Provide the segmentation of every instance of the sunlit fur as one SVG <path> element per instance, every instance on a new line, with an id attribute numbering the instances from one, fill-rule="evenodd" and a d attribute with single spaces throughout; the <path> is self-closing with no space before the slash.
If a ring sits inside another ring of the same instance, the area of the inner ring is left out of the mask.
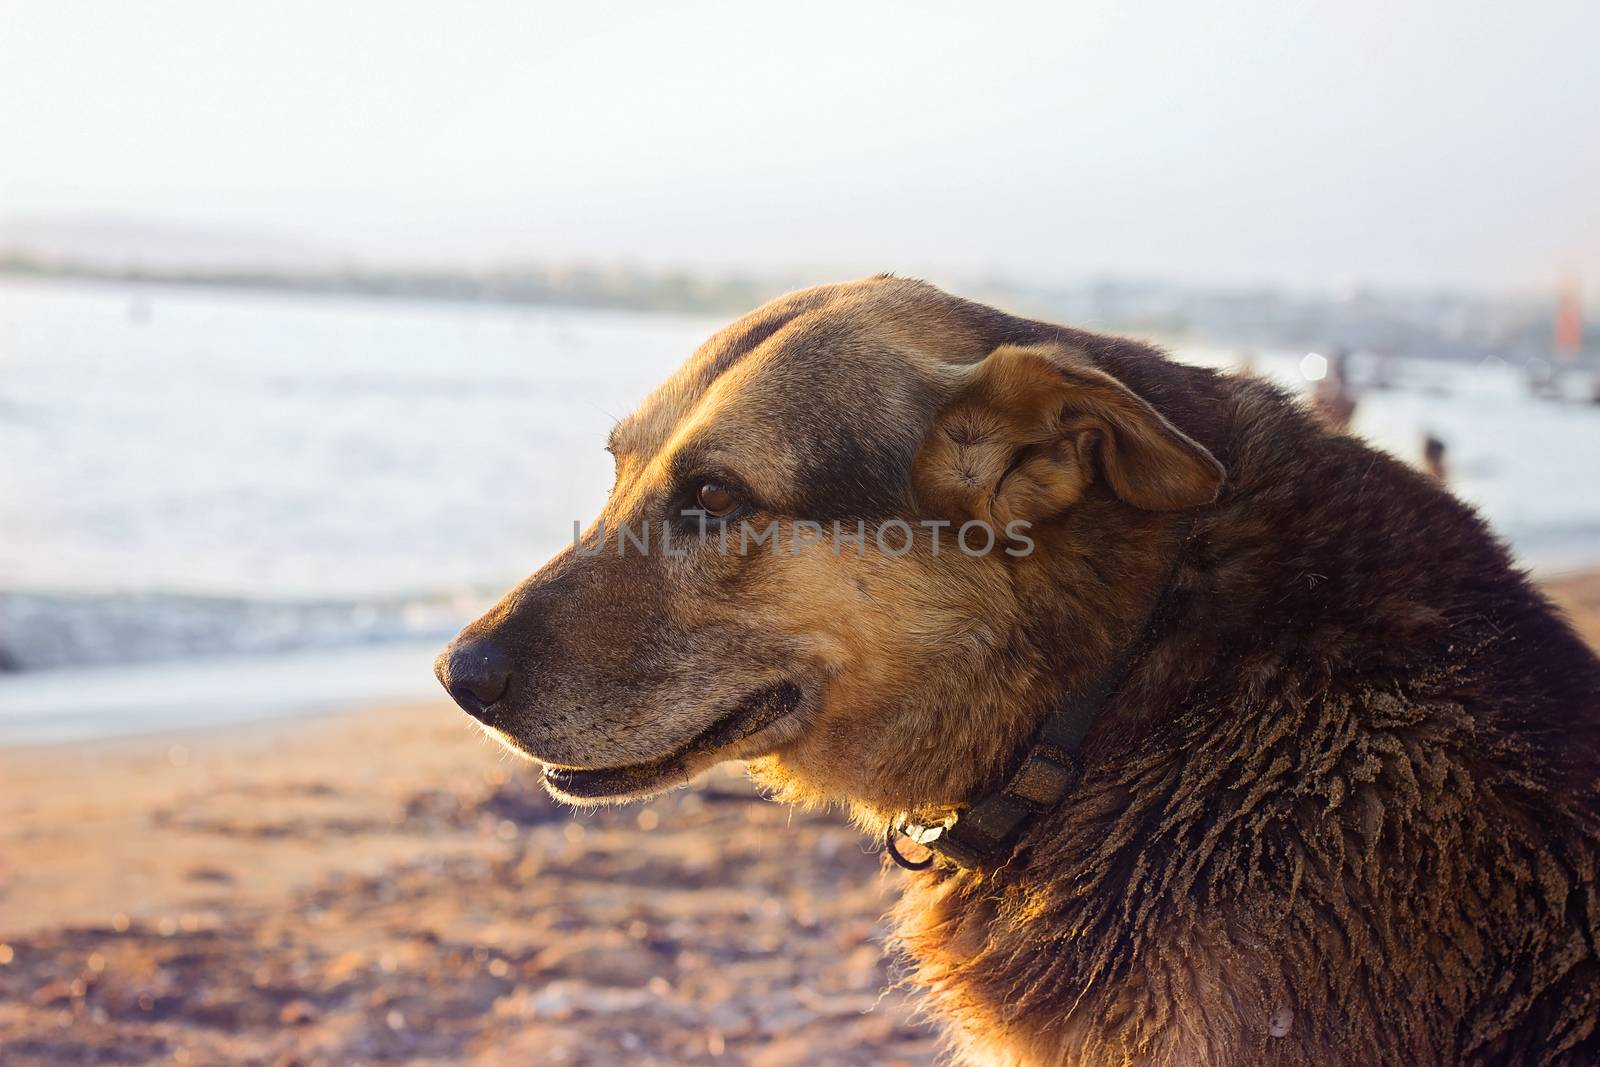
<path id="1" fill-rule="evenodd" d="M 1129 678 L 1088 736 L 1081 790 L 1031 827 L 1006 865 L 990 873 L 937 868 L 909 877 L 894 916 L 898 947 L 961 1058 L 981 1064 L 1584 1064 L 1600 1062 L 1600 893 L 1600 665 L 1519 573 L 1478 518 L 1428 478 L 1312 421 L 1294 401 L 1262 382 L 1174 364 L 1147 346 L 1011 317 L 910 281 L 878 278 L 786 296 L 727 327 L 616 430 L 619 471 L 607 518 L 654 518 L 674 497 L 684 455 L 736 473 L 786 532 L 794 519 L 1027 517 L 1035 550 L 1025 557 L 918 551 L 899 559 L 817 545 L 792 556 L 721 557 L 703 546 L 682 560 L 560 556 L 467 632 L 505 641 L 519 665 L 499 728 L 521 749 L 558 764 L 605 767 L 653 757 L 684 741 L 754 686 L 790 678 L 806 693 L 797 715 L 731 753 L 785 800 L 843 804 L 875 836 L 897 812 L 938 813 L 991 786 L 1052 706 L 1097 676 L 1150 626 Z"/>

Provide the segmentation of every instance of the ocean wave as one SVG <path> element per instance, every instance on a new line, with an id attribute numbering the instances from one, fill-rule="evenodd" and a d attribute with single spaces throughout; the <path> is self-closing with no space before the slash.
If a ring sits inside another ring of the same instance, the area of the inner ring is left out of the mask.
<path id="1" fill-rule="evenodd" d="M 127 664 L 220 655 L 267 654 L 393 642 L 446 639 L 483 608 L 483 599 L 470 596 L 417 597 L 353 601 L 284 601 L 162 593 L 78 594 L 0 591 L 0 670 L 27 671 L 110 664 Z"/>

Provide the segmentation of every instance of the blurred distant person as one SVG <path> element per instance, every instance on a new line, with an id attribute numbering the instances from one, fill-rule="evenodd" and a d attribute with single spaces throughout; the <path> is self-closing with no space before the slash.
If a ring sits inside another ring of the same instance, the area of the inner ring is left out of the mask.
<path id="1" fill-rule="evenodd" d="M 1423 466 L 1425 471 L 1436 480 L 1442 482 L 1448 481 L 1448 473 L 1446 463 L 1446 445 L 1442 439 L 1431 433 L 1424 435 L 1423 458 Z"/>
<path id="2" fill-rule="evenodd" d="M 1554 392 L 1553 384 L 1555 376 L 1553 368 L 1547 363 L 1541 360 L 1533 359 L 1527 365 L 1527 372 L 1526 379 L 1530 393 L 1536 396 L 1548 396 Z"/>
<path id="3" fill-rule="evenodd" d="M 1376 368 L 1371 376 L 1364 384 L 1369 388 L 1380 390 L 1389 390 L 1395 387 L 1396 376 L 1395 357 L 1391 354 L 1386 353 L 1378 357 Z"/>
<path id="4" fill-rule="evenodd" d="M 1318 381 L 1311 398 L 1311 405 L 1314 412 L 1325 425 L 1341 433 L 1349 429 L 1356 407 L 1356 398 L 1349 380 L 1349 353 L 1343 349 L 1335 352 L 1328 362 L 1326 374 Z"/>

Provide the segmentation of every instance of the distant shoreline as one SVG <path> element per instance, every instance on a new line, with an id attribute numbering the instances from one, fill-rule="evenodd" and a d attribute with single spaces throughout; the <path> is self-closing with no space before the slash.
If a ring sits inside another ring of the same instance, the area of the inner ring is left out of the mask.
<path id="1" fill-rule="evenodd" d="M 1555 302 L 1443 292 L 1399 293 L 1362 291 L 1336 296 L 1297 295 L 1266 288 L 1213 289 L 1153 282 L 1103 279 L 1079 284 L 1035 286 L 999 279 L 943 284 L 960 294 L 1031 317 L 1067 322 L 1098 331 L 1234 346 L 1246 351 L 1264 347 L 1299 347 L 1326 352 L 1342 349 L 1438 360 L 1498 359 L 1531 365 L 1552 360 Z M 0 278 L 183 286 L 216 289 L 512 306 L 553 307 L 729 316 L 745 312 L 782 293 L 838 278 L 814 273 L 720 274 L 690 270 L 527 264 L 485 269 L 231 266 L 168 268 L 121 265 L 0 248 Z M 1589 322 L 1578 364 L 1600 365 L 1600 322 Z"/>
<path id="2" fill-rule="evenodd" d="M 73 281 L 194 287 L 236 291 L 253 291 L 520 306 L 544 306 L 705 314 L 742 312 L 786 291 L 792 284 L 741 279 L 708 279 L 686 271 L 651 274 L 585 269 L 531 269 L 477 274 L 464 272 L 352 269 L 347 271 L 279 271 L 262 268 L 202 270 L 118 268 L 66 261 L 58 262 L 0 255 L 0 278 L 46 281 Z"/>

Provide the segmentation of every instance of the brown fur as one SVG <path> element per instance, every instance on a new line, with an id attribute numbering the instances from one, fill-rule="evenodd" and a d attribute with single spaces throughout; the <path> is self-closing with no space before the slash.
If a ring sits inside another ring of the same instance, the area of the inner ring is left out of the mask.
<path id="1" fill-rule="evenodd" d="M 563 553 L 457 640 L 494 643 L 516 662 L 509 690 L 483 717 L 502 740 L 556 767 L 619 768 L 675 751 L 761 687 L 789 681 L 803 694 L 792 715 L 714 752 L 693 753 L 665 788 L 721 758 L 746 758 L 755 777 L 791 801 L 845 803 L 873 834 L 898 813 L 938 814 L 993 786 L 1049 709 L 1102 672 L 1149 625 L 1144 651 L 1089 735 L 1080 790 L 1030 828 L 1007 863 L 991 873 L 938 867 L 910 878 L 895 923 L 912 972 L 969 1062 L 1003 1064 L 1593 1063 L 1600 1059 L 1600 664 L 1518 572 L 1475 514 L 1425 477 L 1313 421 L 1298 404 L 1262 382 L 1174 364 L 1142 345 L 1013 318 L 911 281 L 883 278 L 792 294 L 722 331 L 615 431 L 619 481 L 586 548 L 613 545 L 616 521 L 672 518 L 705 475 L 733 480 L 786 538 L 804 521 L 1028 519 L 1036 550 L 1025 556 L 916 550 L 900 558 L 815 544 L 791 554 L 713 552 L 694 536 L 684 557 Z"/>

